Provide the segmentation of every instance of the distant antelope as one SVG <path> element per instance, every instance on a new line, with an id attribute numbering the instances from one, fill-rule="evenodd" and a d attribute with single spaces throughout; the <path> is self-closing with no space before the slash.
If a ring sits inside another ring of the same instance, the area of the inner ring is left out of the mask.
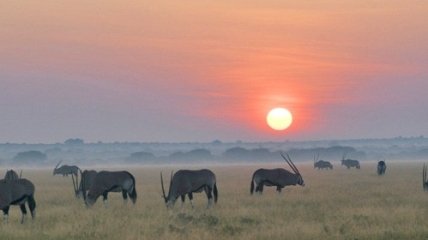
<path id="1" fill-rule="evenodd" d="M 384 175 L 386 171 L 387 166 L 386 165 L 385 161 L 383 160 L 382 160 L 378 162 L 377 167 L 377 174 L 380 175 Z"/>
<path id="2" fill-rule="evenodd" d="M 333 166 L 329 161 L 319 160 L 319 153 L 315 156 L 314 154 L 314 170 L 315 168 L 322 169 L 333 169 Z"/>
<path id="3" fill-rule="evenodd" d="M 285 186 L 295 185 L 299 185 L 304 186 L 305 184 L 301 174 L 300 173 L 297 168 L 291 160 L 290 156 L 286 153 L 285 156 L 281 153 L 282 158 L 286 161 L 294 173 L 282 168 L 270 169 L 259 169 L 255 171 L 253 175 L 251 180 L 250 193 L 253 194 L 254 190 L 254 183 L 256 184 L 255 188 L 255 192 L 263 193 L 263 186 L 276 186 L 279 193 Z"/>
<path id="4" fill-rule="evenodd" d="M 68 166 L 70 165 L 62 165 L 59 167 L 62 161 L 60 161 L 55 167 L 53 171 L 53 175 L 59 175 L 68 176 L 69 174 L 73 175 L 77 177 L 78 174 L 80 169 L 76 166 L 74 165 Z"/>
<path id="5" fill-rule="evenodd" d="M 62 165 L 59 167 L 62 161 L 60 161 L 55 167 L 53 171 L 53 175 L 61 175 L 64 177 L 69 175 L 70 174 L 72 178 L 73 188 L 73 189 L 76 194 L 76 190 L 77 192 L 79 182 L 78 177 L 78 173 L 80 172 L 80 168 L 74 165 L 68 166 L 70 165 Z"/>
<path id="6" fill-rule="evenodd" d="M 208 200 L 207 208 L 211 206 L 213 197 L 214 197 L 214 203 L 216 203 L 218 198 L 218 192 L 216 184 L 216 179 L 215 175 L 211 170 L 205 169 L 200 170 L 181 170 L 177 171 L 174 175 L 171 175 L 168 194 L 166 197 L 163 181 L 162 172 L 161 175 L 161 185 L 162 189 L 163 197 L 165 201 L 167 208 L 172 208 L 174 205 L 178 197 L 182 197 L 181 198 L 183 202 L 187 193 L 192 207 L 193 209 L 193 205 L 192 201 L 194 192 L 200 192 L 205 191 L 207 196 Z"/>
<path id="7" fill-rule="evenodd" d="M 14 180 L 0 180 L 0 207 L 4 214 L 4 219 L 6 223 L 8 220 L 9 209 L 11 205 L 19 205 L 22 213 L 21 222 L 23 224 L 27 211 L 25 205 L 27 202 L 32 218 L 36 217 L 35 216 L 35 212 L 36 204 L 34 197 L 35 188 L 32 182 L 26 179 L 21 178 Z"/>
<path id="8" fill-rule="evenodd" d="M 126 203 L 128 196 L 131 198 L 133 204 L 135 204 L 137 197 L 136 187 L 135 184 L 136 184 L 134 176 L 130 173 L 126 171 L 112 171 L 114 172 L 106 171 L 101 171 L 96 174 L 94 178 L 91 186 L 85 199 L 85 202 L 88 207 L 92 206 L 96 201 L 98 197 L 102 195 L 105 206 L 107 206 L 107 200 L 109 192 L 122 192 L 122 196 Z M 85 194 L 83 196 L 85 197 Z"/>
<path id="9" fill-rule="evenodd" d="M 347 168 L 348 169 L 352 168 L 350 167 L 356 167 L 354 168 L 360 169 L 360 164 L 358 160 L 346 159 L 345 160 L 346 154 L 344 154 L 341 161 L 341 165 L 345 165 Z"/>

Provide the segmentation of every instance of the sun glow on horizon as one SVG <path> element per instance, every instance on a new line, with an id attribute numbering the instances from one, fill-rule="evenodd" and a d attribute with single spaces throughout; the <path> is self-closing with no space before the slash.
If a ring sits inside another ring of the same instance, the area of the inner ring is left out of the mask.
<path id="1" fill-rule="evenodd" d="M 273 129 L 279 131 L 287 129 L 292 123 L 293 119 L 291 112 L 287 109 L 278 107 L 273 109 L 269 111 L 266 118 L 267 124 Z"/>

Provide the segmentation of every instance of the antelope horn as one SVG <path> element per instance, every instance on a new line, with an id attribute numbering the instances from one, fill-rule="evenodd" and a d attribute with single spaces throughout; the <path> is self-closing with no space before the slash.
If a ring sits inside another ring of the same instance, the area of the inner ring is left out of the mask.
<path id="1" fill-rule="evenodd" d="M 73 187 L 76 192 L 76 187 L 74 178 L 74 174 L 70 175 L 72 176 Z"/>
<path id="2" fill-rule="evenodd" d="M 288 152 L 286 155 L 289 161 L 292 165 L 295 172 L 295 173 L 300 174 L 300 173 L 295 165 L 292 161 L 289 155 L 288 156 Z"/>
<path id="3" fill-rule="evenodd" d="M 160 173 L 161 181 L 161 185 L 162 189 L 163 197 L 165 200 L 167 199 L 165 195 L 165 193 L 163 181 L 162 172 Z"/>
<path id="4" fill-rule="evenodd" d="M 289 165 L 292 169 L 294 171 L 295 171 L 294 168 L 290 163 L 288 156 L 287 152 L 285 156 L 282 154 L 281 155 Z"/>
<path id="5" fill-rule="evenodd" d="M 286 158 L 281 152 L 281 155 L 283 158 L 288 164 L 295 173 L 298 174 L 298 170 L 297 172 L 296 170 L 290 162 L 289 156 L 290 155 L 286 154 L 288 158 Z"/>
<path id="6" fill-rule="evenodd" d="M 60 161 L 59 161 L 57 165 L 56 164 L 55 169 L 57 169 L 57 167 L 61 164 L 62 160 Z"/>

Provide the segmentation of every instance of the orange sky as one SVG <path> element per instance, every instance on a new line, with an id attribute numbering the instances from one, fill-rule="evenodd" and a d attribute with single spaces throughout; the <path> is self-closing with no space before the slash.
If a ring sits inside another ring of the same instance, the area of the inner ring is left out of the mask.
<path id="1" fill-rule="evenodd" d="M 58 141 L 75 136 L 90 140 L 172 141 L 246 140 L 250 141 L 380 137 L 403 135 L 422 135 L 427 133 L 428 111 L 422 111 L 428 102 L 424 95 L 428 85 L 428 1 L 268 1 L 104 1 L 0 1 L 0 82 L 4 87 L 0 89 L 0 110 L 5 115 L 0 121 L 1 141 Z M 264 118 L 269 109 L 277 106 L 288 107 L 294 115 L 294 123 L 288 131 L 274 132 L 267 127 Z"/>

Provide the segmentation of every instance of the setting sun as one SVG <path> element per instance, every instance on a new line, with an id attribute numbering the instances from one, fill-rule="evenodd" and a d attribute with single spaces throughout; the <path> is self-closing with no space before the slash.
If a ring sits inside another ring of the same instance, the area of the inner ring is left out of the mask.
<path id="1" fill-rule="evenodd" d="M 266 121 L 267 119 L 267 124 L 273 129 L 278 131 L 287 129 L 291 124 L 292 122 L 292 115 L 289 110 L 288 110 L 284 108 L 274 108 L 267 114 Z"/>

